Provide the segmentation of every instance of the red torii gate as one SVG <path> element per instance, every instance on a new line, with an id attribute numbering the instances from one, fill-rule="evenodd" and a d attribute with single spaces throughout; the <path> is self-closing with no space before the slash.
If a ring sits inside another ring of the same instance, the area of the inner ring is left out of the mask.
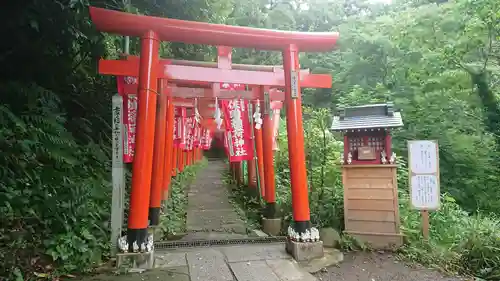
<path id="1" fill-rule="evenodd" d="M 265 109 L 263 93 L 259 87 L 252 87 L 252 90 L 242 90 L 238 91 L 218 89 L 219 83 L 211 83 L 197 81 L 181 83 L 186 87 L 159 87 L 159 92 L 163 95 L 168 95 L 174 97 L 184 97 L 174 99 L 173 105 L 193 108 L 194 102 L 185 97 L 199 98 L 198 107 L 201 99 L 203 99 L 215 108 L 213 97 L 221 99 L 228 99 L 241 98 L 255 100 Z M 267 192 L 262 188 L 262 195 L 266 200 L 266 206 L 264 222 L 264 231 L 266 231 L 266 225 L 281 225 L 280 220 L 276 221 L 274 170 L 272 149 L 274 135 L 272 129 L 271 112 L 263 111 L 264 122 L 263 129 L 266 133 L 262 134 L 262 130 L 254 130 L 259 167 L 259 177 L 268 182 L 261 185 L 263 188 L 267 183 Z M 163 134 L 165 125 L 158 125 L 165 120 L 157 120 L 156 128 L 155 139 L 152 184 L 151 203 L 149 212 L 150 226 L 159 224 L 160 194 L 160 181 L 164 182 L 164 190 L 168 192 L 169 178 L 164 178 L 161 169 L 162 162 L 157 155 L 163 155 Z M 311 87 L 328 87 L 330 83 L 324 83 L 331 80 L 329 76 L 321 75 L 310 75 L 308 70 L 301 71 Z M 272 109 L 281 108 L 281 102 L 284 98 L 284 93 L 276 89 L 272 89 L 267 86 L 263 88 L 268 93 Z M 237 65 L 237 67 L 250 70 L 257 69 L 259 75 L 278 71 L 283 72 L 282 68 L 278 66 Z M 232 69 L 230 54 L 231 48 L 219 46 L 218 63 L 222 62 L 228 69 Z M 102 73 L 117 73 L 113 69 L 123 61 L 101 60 L 99 65 L 106 67 L 98 69 Z M 181 150 L 176 150 L 173 155 L 180 155 L 178 166 L 181 173 L 185 164 L 191 164 L 190 160 L 192 155 L 188 156 L 184 164 L 185 152 Z M 256 188 L 255 161 L 249 161 L 249 169 L 250 187 Z M 137 84 L 127 84 L 123 86 L 125 94 L 136 94 L 138 89 Z M 214 68 L 215 63 L 204 63 L 189 61 L 176 61 L 181 65 L 207 65 Z M 241 169 L 240 163 L 232 163 L 236 171 Z M 171 145 L 170 143 L 164 156 L 168 158 Z M 123 73 L 132 73 L 128 69 L 119 68 Z M 205 112 L 204 117 L 211 116 L 211 112 Z M 268 224 L 265 220 L 274 220 L 273 224 Z M 135 61 L 138 57 L 127 56 Z M 269 176 L 264 177 L 264 168 Z M 160 113 L 165 106 L 160 105 Z M 187 88 L 197 86 L 206 88 Z M 265 138 L 264 145 L 262 139 L 263 134 Z M 270 159 L 264 164 L 265 159 Z M 166 170 L 170 167 L 167 163 Z M 264 157 L 264 147 L 266 152 Z M 127 67 L 135 67 L 131 65 Z"/>
<path id="2" fill-rule="evenodd" d="M 287 119 L 287 127 L 291 181 L 294 225 L 290 235 L 300 237 L 303 242 L 312 241 L 320 237 L 310 237 L 311 230 L 305 162 L 300 88 L 301 84 L 308 85 L 299 71 L 298 51 L 328 51 L 334 47 L 339 33 L 313 33 L 289 32 L 194 22 L 136 15 L 90 7 L 91 18 L 98 30 L 129 36 L 141 36 L 141 54 L 138 64 L 131 61 L 117 61 L 121 66 L 113 68 L 115 72 L 106 74 L 139 76 L 138 95 L 137 138 L 133 172 L 130 211 L 134 216 L 129 218 L 128 239 L 131 246 L 135 241 L 139 246 L 146 241 L 148 209 L 143 207 L 149 205 L 149 189 L 151 181 L 156 110 L 156 97 L 158 90 L 158 78 L 164 78 L 166 82 L 199 81 L 203 78 L 204 82 L 213 83 L 217 82 L 236 83 L 259 86 L 259 91 L 262 97 L 265 91 L 264 86 L 284 87 Z M 186 71 L 181 70 L 186 67 L 170 63 L 162 65 L 159 58 L 159 40 L 188 43 L 277 50 L 283 53 L 284 74 L 271 72 L 261 76 L 255 71 L 208 68 L 192 66 Z M 331 77 L 319 78 L 325 87 L 331 87 Z"/>
<path id="3" fill-rule="evenodd" d="M 165 100 L 160 100 L 160 119 L 157 118 L 156 127 L 155 139 L 149 217 L 151 226 L 159 224 L 159 214 L 161 199 L 161 182 L 163 182 L 164 194 L 168 194 L 169 177 L 165 177 L 161 165 L 165 165 L 166 171 L 177 162 L 179 170 L 183 171 L 184 165 L 191 165 L 193 154 L 190 150 L 186 152 L 180 149 L 174 149 L 175 158 L 179 155 L 178 162 L 174 159 L 172 164 L 158 157 L 165 151 L 165 158 L 170 159 L 171 143 L 166 144 L 166 151 L 163 138 L 165 127 L 162 110 L 167 106 Z M 230 99 L 241 98 L 259 101 L 264 109 L 263 98 L 258 86 L 248 90 L 224 90 L 219 88 L 220 83 L 212 83 L 197 81 L 190 81 L 181 83 L 185 87 L 159 87 L 160 95 L 175 97 L 172 104 L 192 109 L 195 103 L 187 98 L 198 98 L 198 111 L 203 100 L 213 106 L 211 110 L 215 109 L 213 97 L 221 99 Z M 254 130 L 259 166 L 259 176 L 264 181 L 264 157 L 269 159 L 266 169 L 271 177 L 266 178 L 268 187 L 267 192 L 262 188 L 262 197 L 267 198 L 264 223 L 264 230 L 266 230 L 266 219 L 276 220 L 274 173 L 272 149 L 268 150 L 264 156 L 262 145 L 262 130 Z M 176 60 L 177 65 L 199 65 L 211 67 L 225 67 L 232 70 L 231 55 L 231 48 L 218 46 L 218 63 L 211 63 Z M 122 61 L 106 60 L 100 60 L 99 73 L 114 73 L 121 72 L 129 74 L 133 72 L 126 68 L 136 67 L 128 64 L 124 70 Z M 320 75 L 310 75 L 308 70 L 303 70 L 304 77 L 311 87 L 328 87 L 331 83 L 324 83 L 330 80 L 330 76 Z M 236 64 L 237 68 L 249 70 L 257 70 L 257 74 L 261 75 L 267 72 L 284 72 L 281 66 L 240 65 Z M 284 98 L 284 92 L 266 87 L 273 110 L 281 107 L 281 102 Z M 267 127 L 265 147 L 272 148 L 273 140 L 272 122 L 270 118 L 270 113 L 264 111 L 264 123 L 268 124 L 262 127 L 265 131 Z M 249 161 L 249 176 L 252 180 L 249 186 L 256 188 L 255 161 Z M 137 94 L 137 84 L 124 84 L 123 88 L 124 94 Z M 201 115 L 206 118 L 214 113 L 207 107 Z M 236 171 L 241 169 L 239 163 L 232 163 Z M 124 59 L 139 60 L 134 56 L 129 56 Z M 206 88 L 188 88 L 190 87 L 208 87 Z M 168 141 L 173 139 L 167 135 Z M 168 124 L 172 123 L 170 118 Z M 167 102 L 169 107 L 171 102 Z M 261 186 L 266 186 L 263 182 Z M 279 220 L 277 225 L 281 225 Z"/>

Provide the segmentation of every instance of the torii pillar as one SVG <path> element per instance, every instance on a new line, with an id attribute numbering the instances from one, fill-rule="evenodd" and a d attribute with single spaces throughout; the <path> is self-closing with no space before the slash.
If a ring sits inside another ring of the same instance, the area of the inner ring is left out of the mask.
<path id="1" fill-rule="evenodd" d="M 163 200 L 167 200 L 169 195 L 169 188 L 173 174 L 171 170 L 175 169 L 174 165 L 175 161 L 175 151 L 173 143 L 174 121 L 174 104 L 172 96 L 168 97 L 167 118 L 167 124 L 166 131 L 167 137 L 165 146 L 164 167 L 163 193 Z"/>
<path id="2" fill-rule="evenodd" d="M 282 53 L 285 72 L 285 97 L 289 158 L 292 195 L 292 200 L 293 222 L 288 231 L 287 251 L 291 253 L 297 261 L 306 260 L 323 256 L 323 244 L 319 236 L 319 231 L 311 226 L 308 192 L 303 126 L 302 118 L 300 78 L 299 53 L 298 47 L 291 43 Z M 304 243 L 309 244 L 305 248 Z"/>
<path id="3" fill-rule="evenodd" d="M 130 252 L 133 252 L 133 245 L 136 244 L 140 250 L 144 251 L 147 240 L 148 216 L 149 212 L 152 171 L 156 110 L 158 86 L 159 39 L 157 34 L 152 31 L 148 31 L 141 37 L 141 52 L 139 68 L 139 81 L 137 121 L 137 135 L 133 165 L 132 172 L 132 185 L 131 190 L 127 237 Z"/>
<path id="4" fill-rule="evenodd" d="M 263 231 L 267 234 L 277 236 L 281 231 L 281 218 L 279 217 L 278 210 L 276 203 L 275 180 L 273 141 L 274 138 L 273 133 L 273 126 L 272 115 L 269 94 L 263 85 L 259 88 L 263 102 L 263 118 L 262 135 L 264 179 L 265 189 L 265 199 L 266 205 L 264 211 L 264 216 L 262 222 Z"/>
<path id="5" fill-rule="evenodd" d="M 169 154 L 165 155 L 167 132 L 167 125 L 168 99 L 167 95 L 160 90 L 159 93 L 159 98 L 154 139 L 154 147 L 153 164 L 151 186 L 149 217 L 149 226 L 158 226 L 160 219 L 160 213 L 161 203 L 163 196 L 164 183 L 166 176 L 164 175 L 165 169 L 165 156 L 170 157 L 172 156 Z M 163 85 L 163 81 L 160 80 L 160 85 L 159 89 L 161 89 Z"/>

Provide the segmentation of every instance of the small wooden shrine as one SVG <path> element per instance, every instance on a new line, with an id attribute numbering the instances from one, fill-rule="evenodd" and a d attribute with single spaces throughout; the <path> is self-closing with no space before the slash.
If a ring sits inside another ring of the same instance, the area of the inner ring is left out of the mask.
<path id="1" fill-rule="evenodd" d="M 400 226 L 397 183 L 397 173 L 396 157 L 391 148 L 391 129 L 403 126 L 400 112 L 396 112 L 392 103 L 349 107 L 340 106 L 333 120 L 331 131 L 340 132 L 344 135 L 344 152 L 341 157 L 344 191 L 345 230 L 344 232 L 377 249 L 398 247 L 403 243 L 400 231 Z"/>

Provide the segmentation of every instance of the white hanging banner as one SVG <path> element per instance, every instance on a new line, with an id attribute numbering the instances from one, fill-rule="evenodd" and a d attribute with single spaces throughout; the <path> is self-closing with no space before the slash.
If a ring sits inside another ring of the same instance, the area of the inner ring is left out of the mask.
<path id="1" fill-rule="evenodd" d="M 255 126 L 255 129 L 260 130 L 262 126 L 263 122 L 263 121 L 261 117 L 260 106 L 260 102 L 261 101 L 257 100 L 255 106 L 255 110 L 253 116 Z"/>

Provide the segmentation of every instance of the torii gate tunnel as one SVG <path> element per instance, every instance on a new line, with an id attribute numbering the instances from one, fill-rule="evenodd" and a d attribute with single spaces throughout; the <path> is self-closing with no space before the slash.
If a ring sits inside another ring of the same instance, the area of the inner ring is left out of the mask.
<path id="1" fill-rule="evenodd" d="M 324 52 L 333 49 L 339 36 L 337 32 L 319 33 L 292 32 L 204 23 L 137 15 L 94 7 L 90 7 L 90 17 L 99 31 L 141 38 L 141 57 L 129 57 L 124 60 L 100 61 L 99 70 L 101 74 L 138 77 L 138 86 L 130 92 L 137 92 L 138 102 L 135 152 L 132 171 L 132 182 L 127 237 L 129 248 L 135 243 L 140 246 L 146 243 L 148 222 L 158 212 L 163 190 L 170 177 L 169 173 L 157 174 L 155 166 L 162 166 L 159 170 L 170 171 L 170 166 L 175 166 L 172 144 L 173 104 L 193 98 L 207 99 L 240 97 L 255 101 L 275 100 L 284 100 L 287 127 L 293 214 L 293 232 L 300 235 L 311 231 L 311 227 L 305 161 L 301 100 L 301 87 L 330 88 L 332 82 L 331 75 L 313 75 L 299 69 L 299 52 Z M 193 62 L 159 59 L 159 41 L 166 41 L 227 47 L 219 47 L 219 59 L 218 63 Z M 262 139 L 262 158 L 265 188 L 265 197 L 267 204 L 266 217 L 271 218 L 275 215 L 274 172 L 273 162 L 271 122 L 269 112 L 264 112 Z M 283 67 L 231 65 L 230 47 L 252 48 L 281 51 L 283 58 Z M 219 82 L 249 85 L 252 90 L 239 93 L 226 93 L 220 89 Z M 160 108 L 157 115 L 157 96 L 159 96 Z M 284 93 L 276 90 L 270 88 L 284 88 Z"/>

